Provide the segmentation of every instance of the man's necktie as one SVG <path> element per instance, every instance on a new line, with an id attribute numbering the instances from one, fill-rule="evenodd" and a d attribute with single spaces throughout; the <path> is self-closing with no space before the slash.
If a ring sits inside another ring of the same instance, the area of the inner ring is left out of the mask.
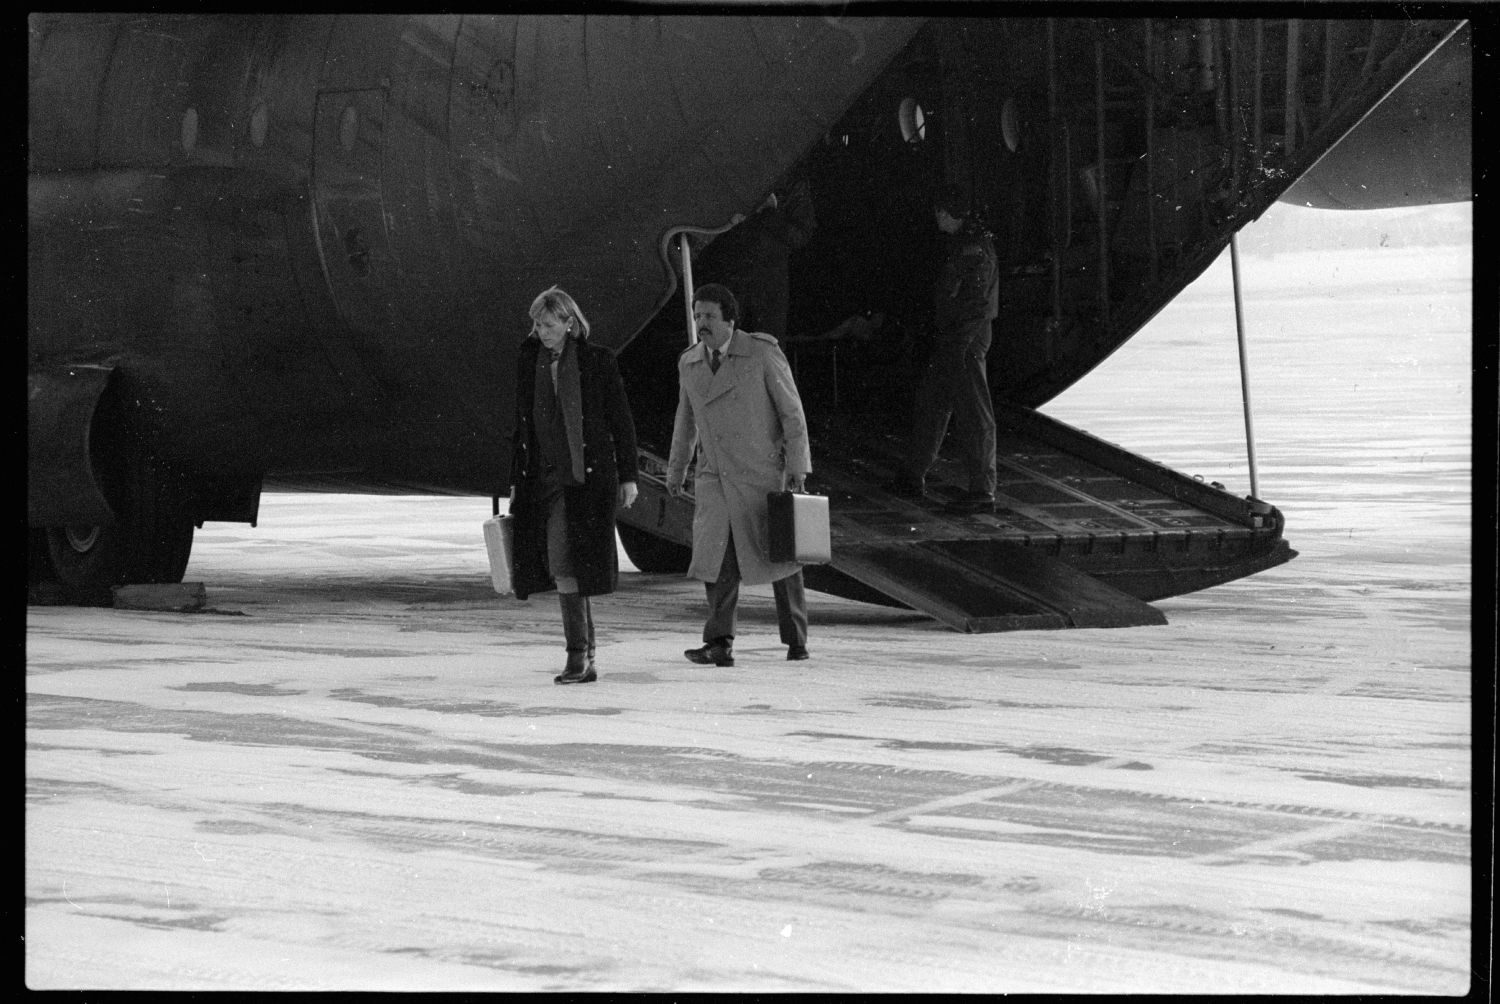
<path id="1" fill-rule="evenodd" d="M 716 349 L 711 351 L 710 366 L 712 372 L 716 373 L 720 367 L 721 357 L 721 351 Z"/>

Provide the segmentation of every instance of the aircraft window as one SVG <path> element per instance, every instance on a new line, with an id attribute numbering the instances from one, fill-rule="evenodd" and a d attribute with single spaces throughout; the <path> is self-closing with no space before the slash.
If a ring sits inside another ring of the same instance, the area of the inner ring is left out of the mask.
<path id="1" fill-rule="evenodd" d="M 1007 97 L 1002 106 L 1001 119 L 1001 127 L 1003 139 L 1009 151 L 1016 152 L 1020 143 L 1020 131 L 1017 108 L 1013 97 Z"/>
<path id="2" fill-rule="evenodd" d="M 253 145 L 257 147 L 263 146 L 266 138 L 268 126 L 268 109 L 263 101 L 257 105 L 252 114 L 250 122 L 250 137 Z"/>
<path id="3" fill-rule="evenodd" d="M 346 152 L 353 152 L 358 133 L 358 112 L 355 106 L 351 104 L 345 108 L 342 114 L 340 126 L 340 143 Z"/>
<path id="4" fill-rule="evenodd" d="M 915 98 L 907 97 L 901 102 L 898 112 L 898 118 L 903 138 L 906 142 L 915 144 L 922 142 L 925 138 L 925 112 Z"/>
<path id="5" fill-rule="evenodd" d="M 181 144 L 185 153 L 191 154 L 195 148 L 198 130 L 198 117 L 195 108 L 188 108 L 184 114 L 181 129 Z"/>

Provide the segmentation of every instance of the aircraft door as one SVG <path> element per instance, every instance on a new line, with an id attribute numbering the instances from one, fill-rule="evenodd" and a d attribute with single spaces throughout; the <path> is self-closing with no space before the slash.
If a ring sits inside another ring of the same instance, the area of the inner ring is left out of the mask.
<path id="1" fill-rule="evenodd" d="M 395 313 L 391 301 L 393 261 L 388 240 L 381 185 L 386 97 L 383 88 L 322 92 L 317 96 L 313 174 L 316 232 L 323 271 L 338 314 L 361 340 L 369 339 L 372 347 L 389 345 Z"/>

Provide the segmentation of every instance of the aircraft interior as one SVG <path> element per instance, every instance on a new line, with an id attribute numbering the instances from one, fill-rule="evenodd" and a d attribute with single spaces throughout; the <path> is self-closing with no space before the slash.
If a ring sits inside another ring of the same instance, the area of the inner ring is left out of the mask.
<path id="1" fill-rule="evenodd" d="M 777 186 L 784 199 L 800 182 L 810 194 L 811 235 L 784 255 L 788 307 L 781 337 L 814 432 L 814 489 L 831 495 L 837 562 L 808 570 L 808 583 L 855 598 L 915 606 L 961 630 L 1161 623 L 1147 601 L 1204 587 L 1291 559 L 1279 511 L 1260 499 L 1235 497 L 1052 421 L 1034 410 L 1097 365 L 1212 262 L 1237 228 L 1283 194 L 1299 160 L 1366 111 L 1378 76 L 1403 64 L 1402 47 L 1430 45 L 1387 23 L 1165 20 L 1065 21 L 1033 19 L 939 21 L 928 25 Z M 1001 275 L 1001 308 L 987 362 L 999 426 L 997 511 L 965 516 L 944 507 L 966 484 L 958 462 L 944 458 L 929 476 L 932 504 L 913 505 L 878 488 L 897 472 L 928 343 L 932 284 L 943 253 L 928 197 L 944 181 L 970 191 L 976 217 L 994 237 Z M 620 356 L 627 378 L 670 367 L 688 341 L 680 292 Z M 674 524 L 670 503 L 650 492 L 658 534 L 621 526 L 628 551 L 642 568 L 685 568 L 687 551 L 659 533 Z M 663 394 L 648 400 L 638 419 L 646 458 L 664 462 L 675 401 Z M 716 242 L 733 242 L 738 227 L 695 248 L 694 280 L 737 274 L 714 260 Z"/>

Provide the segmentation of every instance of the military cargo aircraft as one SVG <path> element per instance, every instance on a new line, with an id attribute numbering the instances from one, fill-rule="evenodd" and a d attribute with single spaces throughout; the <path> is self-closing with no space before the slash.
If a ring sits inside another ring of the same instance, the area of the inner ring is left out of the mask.
<path id="1" fill-rule="evenodd" d="M 107 603 L 111 585 L 181 581 L 196 528 L 209 521 L 256 522 L 263 490 L 506 496 L 514 362 L 533 296 L 558 282 L 586 306 L 597 340 L 617 351 L 640 429 L 643 498 L 620 514 L 622 545 L 643 572 L 685 569 L 693 496 L 668 497 L 661 480 L 676 394 L 674 357 L 690 342 L 682 291 L 717 273 L 769 203 L 802 199 L 808 215 L 799 241 L 769 252 L 786 275 L 784 347 L 795 363 L 814 436 L 814 489 L 830 496 L 834 560 L 807 570 L 814 588 L 923 611 L 961 631 L 1163 623 L 1151 600 L 1219 584 L 1290 560 L 1282 515 L 1271 503 L 1202 483 L 1046 417 L 1037 410 L 1111 354 L 1211 263 L 1239 229 L 1278 199 L 1351 209 L 1470 199 L 1469 27 L 1455 20 L 647 15 L 29 14 L 28 227 L 28 579 L 33 593 L 78 603 Z M 996 240 L 1003 277 L 990 376 L 1001 426 L 997 511 L 963 515 L 943 503 L 960 482 L 952 462 L 941 460 L 926 501 L 884 493 L 900 453 L 936 251 L 927 196 L 941 182 L 964 186 Z"/>

